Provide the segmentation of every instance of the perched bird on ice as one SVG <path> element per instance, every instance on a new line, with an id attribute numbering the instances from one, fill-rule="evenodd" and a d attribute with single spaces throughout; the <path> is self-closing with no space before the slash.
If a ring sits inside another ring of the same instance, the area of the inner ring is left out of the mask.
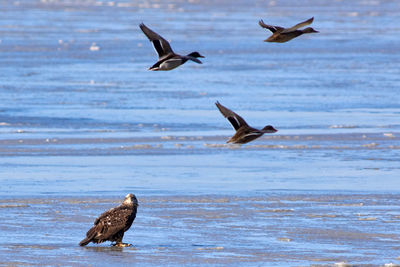
<path id="1" fill-rule="evenodd" d="M 152 43 L 158 55 L 158 61 L 151 67 L 148 69 L 153 71 L 164 70 L 164 71 L 171 70 L 183 64 L 189 60 L 193 61 L 199 64 L 203 63 L 197 58 L 205 58 L 197 52 L 193 52 L 185 56 L 174 53 L 169 43 L 169 42 L 142 23 L 141 22 L 140 27 L 143 32 L 148 38 Z"/>
<path id="2" fill-rule="evenodd" d="M 87 233 L 85 238 L 78 244 L 81 246 L 85 246 L 91 242 L 96 243 L 101 243 L 107 241 L 116 242 L 113 246 L 123 247 L 130 246 L 130 244 L 122 243 L 122 241 L 124 234 L 131 226 L 136 216 L 138 204 L 137 198 L 132 194 L 128 194 L 125 198 L 122 204 L 103 213 L 95 220 L 94 225 Z"/>

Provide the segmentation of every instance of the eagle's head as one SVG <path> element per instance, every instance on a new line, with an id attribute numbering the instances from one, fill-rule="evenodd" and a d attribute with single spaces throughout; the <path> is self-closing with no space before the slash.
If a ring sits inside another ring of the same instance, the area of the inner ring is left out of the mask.
<path id="1" fill-rule="evenodd" d="M 124 198 L 123 204 L 128 205 L 130 205 L 139 206 L 138 201 L 135 195 L 130 193 L 131 194 L 126 195 L 125 200 Z"/>

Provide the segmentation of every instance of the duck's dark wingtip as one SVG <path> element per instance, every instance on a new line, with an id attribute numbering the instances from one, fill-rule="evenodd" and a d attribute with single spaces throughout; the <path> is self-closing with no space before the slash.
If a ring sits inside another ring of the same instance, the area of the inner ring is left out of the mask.
<path id="1" fill-rule="evenodd" d="M 145 26 L 146 27 L 144 23 L 142 21 L 139 25 L 139 26 L 142 30 Z"/>

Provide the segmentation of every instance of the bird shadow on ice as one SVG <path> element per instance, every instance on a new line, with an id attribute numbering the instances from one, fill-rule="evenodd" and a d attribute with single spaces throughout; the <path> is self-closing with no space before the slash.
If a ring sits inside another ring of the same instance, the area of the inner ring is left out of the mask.
<path id="1" fill-rule="evenodd" d="M 84 249 L 95 252 L 120 252 L 129 250 L 132 251 L 138 250 L 135 246 L 123 247 L 118 247 L 110 245 L 108 246 L 91 246 L 83 247 L 83 249 Z"/>

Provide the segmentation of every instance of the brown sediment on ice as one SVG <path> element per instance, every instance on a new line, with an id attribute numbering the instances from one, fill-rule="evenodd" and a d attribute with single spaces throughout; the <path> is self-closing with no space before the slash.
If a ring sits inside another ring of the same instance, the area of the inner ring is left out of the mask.
<path id="1" fill-rule="evenodd" d="M 25 208 L 30 206 L 26 204 L 6 204 L 4 205 L 0 205 L 0 208 Z"/>
<path id="2" fill-rule="evenodd" d="M 340 215 L 334 214 L 308 214 L 307 216 L 311 218 L 335 218 L 339 216 Z"/>
<path id="3" fill-rule="evenodd" d="M 28 245 L 20 244 L 18 245 L 10 245 L 9 248 L 12 249 L 34 249 L 47 250 L 51 250 L 58 249 L 57 247 L 48 245 Z"/>
<path id="4" fill-rule="evenodd" d="M 206 149 L 253 150 L 383 150 L 388 149 L 395 150 L 400 149 L 400 135 L 392 133 L 389 134 L 385 133 L 364 134 L 360 133 L 351 133 L 347 134 L 327 134 L 305 135 L 270 135 L 264 136 L 249 144 L 244 145 L 226 144 L 226 140 L 230 137 L 216 136 L 159 136 L 161 137 L 101 138 L 96 137 L 90 138 L 23 138 L 7 139 L 0 140 L 0 155 L 83 155 L 122 154 L 148 153 L 174 153 L 174 151 L 190 150 L 194 152 L 200 152 Z"/>
<path id="5" fill-rule="evenodd" d="M 256 212 L 260 212 L 275 213 L 290 213 L 295 211 L 292 209 L 259 209 L 261 210 L 257 210 Z"/>
<path id="6" fill-rule="evenodd" d="M 289 238 L 277 238 L 278 241 L 285 242 L 290 242 L 293 240 Z"/>
<path id="7" fill-rule="evenodd" d="M 221 246 L 217 246 L 219 247 L 200 247 L 196 249 L 198 250 L 222 250 L 225 248 Z"/>
<path id="8" fill-rule="evenodd" d="M 357 219 L 360 221 L 375 221 L 378 219 L 375 217 L 365 217 L 363 218 L 361 217 Z"/>

